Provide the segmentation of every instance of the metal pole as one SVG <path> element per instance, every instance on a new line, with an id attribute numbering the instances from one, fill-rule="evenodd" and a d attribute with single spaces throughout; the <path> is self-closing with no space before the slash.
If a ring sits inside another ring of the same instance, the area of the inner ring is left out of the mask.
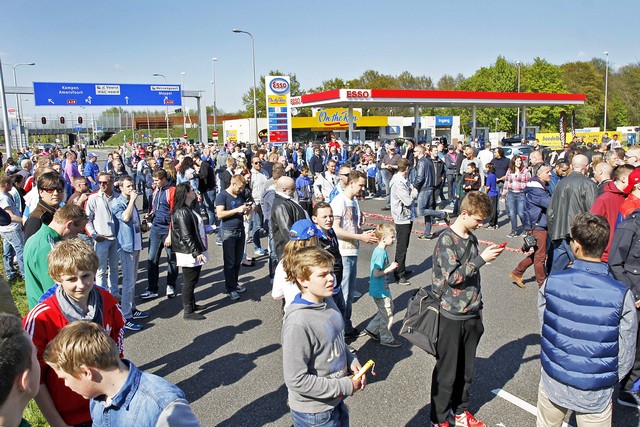
<path id="1" fill-rule="evenodd" d="M 170 139 L 169 122 L 168 110 L 169 108 L 167 103 L 166 107 L 165 116 L 166 125 L 167 137 L 168 141 Z M 153 73 L 153 76 L 159 77 L 163 77 L 165 81 L 165 84 L 167 84 L 167 78 L 163 74 L 157 73 Z"/>
<path id="2" fill-rule="evenodd" d="M 183 84 L 183 79 L 186 74 L 186 72 L 181 72 L 181 102 L 182 106 L 183 122 L 183 134 L 187 134 L 186 127 L 186 114 L 185 110 L 186 106 L 185 106 L 183 94 L 184 90 Z"/>
<path id="3" fill-rule="evenodd" d="M 213 79 L 212 83 L 213 89 L 213 113 L 214 127 L 214 131 L 217 131 L 217 115 L 216 94 L 216 80 L 215 65 L 217 61 L 217 58 L 212 58 Z"/>
<path id="4" fill-rule="evenodd" d="M 10 138 L 9 127 L 8 111 L 6 99 L 6 95 L 4 79 L 2 69 L 2 62 L 0 58 L 0 97 L 2 102 L 3 110 L 3 117 L 4 133 L 7 159 L 12 156 L 12 150 Z"/>
<path id="5" fill-rule="evenodd" d="M 18 148 L 23 144 L 22 131 L 22 127 L 23 123 L 21 110 L 20 99 L 20 95 L 16 93 L 17 116 L 18 132 Z M 14 87 L 17 87 L 16 67 L 21 66 L 32 66 L 36 64 L 32 62 L 33 63 L 19 63 L 12 66 L 13 71 L 13 75 Z"/>
<path id="6" fill-rule="evenodd" d="M 252 54 L 253 76 L 253 82 L 254 86 L 253 95 L 254 119 L 255 129 L 255 137 L 254 141 L 257 142 L 258 140 L 258 132 L 257 111 L 256 92 L 257 94 L 256 77 L 255 54 L 254 38 L 250 32 L 242 30 L 236 29 L 231 30 L 235 33 L 243 33 L 249 35 L 251 39 L 252 45 Z"/>
<path id="7" fill-rule="evenodd" d="M 521 65 L 520 61 L 516 61 L 517 69 L 518 67 L 517 88 L 517 92 L 520 93 L 520 87 L 521 69 Z M 516 135 L 520 135 L 520 107 L 518 107 L 517 112 Z"/>
<path id="8" fill-rule="evenodd" d="M 607 111 L 608 89 L 608 76 L 609 60 L 609 56 L 608 52 L 605 51 L 604 53 L 606 57 L 605 83 L 605 85 L 604 109 L 603 131 L 604 132 L 608 131 L 607 130 Z"/>

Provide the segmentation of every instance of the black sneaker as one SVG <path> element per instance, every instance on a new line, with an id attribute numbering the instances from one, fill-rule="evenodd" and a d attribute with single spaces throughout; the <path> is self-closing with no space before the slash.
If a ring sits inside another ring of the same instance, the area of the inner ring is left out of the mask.
<path id="1" fill-rule="evenodd" d="M 635 408 L 640 410 L 640 392 L 631 392 L 620 390 L 618 394 L 618 398 L 617 400 L 620 405 Z"/>
<path id="2" fill-rule="evenodd" d="M 345 333 L 345 338 L 357 338 L 366 335 L 366 332 L 360 330 L 354 327 L 350 333 Z"/>
<path id="3" fill-rule="evenodd" d="M 397 280 L 397 284 L 403 286 L 407 286 L 411 285 L 411 282 L 406 279 L 407 278 L 402 277 Z"/>
<path id="4" fill-rule="evenodd" d="M 422 235 L 417 238 L 420 240 L 433 240 L 434 238 L 434 236 L 432 235 L 428 236 L 426 235 Z"/>
<path id="5" fill-rule="evenodd" d="M 380 342 L 380 338 L 379 334 L 376 334 L 372 332 L 365 328 L 364 330 L 365 334 L 369 336 L 372 339 L 378 342 Z"/>

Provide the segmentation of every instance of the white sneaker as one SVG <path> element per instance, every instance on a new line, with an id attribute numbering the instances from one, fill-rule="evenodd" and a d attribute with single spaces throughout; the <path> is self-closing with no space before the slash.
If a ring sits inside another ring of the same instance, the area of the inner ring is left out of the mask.
<path id="1" fill-rule="evenodd" d="M 239 294 L 235 291 L 231 291 L 228 295 L 230 299 L 234 301 L 240 299 L 240 298 Z"/>
<path id="2" fill-rule="evenodd" d="M 354 299 L 358 299 L 358 298 L 362 297 L 362 293 L 358 292 L 360 291 L 354 290 L 353 297 L 354 295 Z"/>
<path id="3" fill-rule="evenodd" d="M 175 297 L 175 290 L 173 286 L 171 286 L 167 285 L 166 296 L 170 299 Z"/>

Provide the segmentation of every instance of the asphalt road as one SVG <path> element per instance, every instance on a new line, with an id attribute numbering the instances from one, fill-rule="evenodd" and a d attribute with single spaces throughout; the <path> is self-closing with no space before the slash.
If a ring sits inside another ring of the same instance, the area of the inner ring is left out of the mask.
<path id="1" fill-rule="evenodd" d="M 280 337 L 282 320 L 281 303 L 271 299 L 266 257 L 258 258 L 255 267 L 242 267 L 240 281 L 248 289 L 236 303 L 228 299 L 224 293 L 221 247 L 215 245 L 215 236 L 210 236 L 209 254 L 210 260 L 203 270 L 196 292 L 197 303 L 205 305 L 206 321 L 183 321 L 180 295 L 170 300 L 164 297 L 166 266 L 161 267 L 161 297 L 150 301 L 137 300 L 139 309 L 150 310 L 151 318 L 142 321 L 146 328 L 139 333 L 126 333 L 125 355 L 144 370 L 164 377 L 184 390 L 203 426 L 290 426 L 286 388 L 283 381 Z M 507 249 L 498 259 L 482 268 L 485 332 L 478 349 L 472 395 L 472 412 L 489 426 L 519 427 L 535 425 L 535 406 L 540 375 L 539 350 L 539 327 L 536 314 L 537 290 L 532 266 L 525 276 L 526 289 L 521 289 L 510 281 L 508 274 L 523 256 L 515 250 L 521 246 L 521 238 L 506 238 L 510 230 L 506 217 L 501 216 L 499 230 L 478 230 L 476 234 L 481 242 L 509 242 Z M 374 359 L 376 376 L 368 375 L 368 384 L 365 390 L 346 400 L 352 426 L 428 426 L 431 377 L 435 359 L 401 339 L 402 348 L 386 348 L 363 336 L 352 343 L 361 362 Z M 392 331 L 397 334 L 405 313 L 407 302 L 414 290 L 431 282 L 431 256 L 436 241 L 420 241 L 414 233 L 409 244 L 407 266 L 414 271 L 410 286 L 391 285 L 396 314 Z M 367 293 L 369 259 L 374 246 L 364 244 L 360 250 L 357 288 L 364 295 L 354 303 L 353 324 L 363 326 L 376 313 L 375 305 Z M 640 426 L 637 411 L 614 404 L 614 426 Z M 136 295 L 145 290 L 147 249 L 142 252 Z M 382 215 L 383 201 L 367 200 L 360 203 L 364 212 Z M 367 220 L 371 225 L 385 220 L 377 217 Z M 569 421 L 570 425 L 577 426 L 573 416 Z M 414 231 L 424 225 L 415 222 Z M 100 153 L 100 162 L 107 156 Z"/>

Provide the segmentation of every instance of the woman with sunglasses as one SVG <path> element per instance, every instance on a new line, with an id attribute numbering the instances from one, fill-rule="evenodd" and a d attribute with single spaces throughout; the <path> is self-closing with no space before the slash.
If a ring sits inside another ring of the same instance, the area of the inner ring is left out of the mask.
<path id="1" fill-rule="evenodd" d="M 197 197 L 189 182 L 185 182 L 177 185 L 174 198 L 174 210 L 172 216 L 172 225 L 171 236 L 172 248 L 176 256 L 177 267 L 182 267 L 183 277 L 182 299 L 183 303 L 183 317 L 187 320 L 204 320 L 205 316 L 195 312 L 203 307 L 196 305 L 194 294 L 195 286 L 197 285 L 202 267 L 207 261 L 207 239 L 204 221 L 200 215 L 194 208 Z"/>

